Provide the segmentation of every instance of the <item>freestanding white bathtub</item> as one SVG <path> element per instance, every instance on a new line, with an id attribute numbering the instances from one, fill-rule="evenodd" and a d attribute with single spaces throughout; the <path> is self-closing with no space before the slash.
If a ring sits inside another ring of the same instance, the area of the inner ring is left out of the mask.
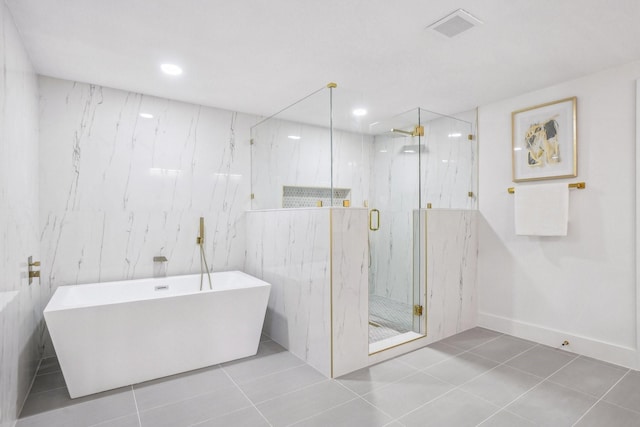
<path id="1" fill-rule="evenodd" d="M 212 365 L 256 354 L 270 291 L 270 284 L 239 271 L 211 273 L 213 290 L 208 290 L 208 278 L 204 278 L 203 291 L 199 291 L 200 274 L 194 275 L 58 287 L 44 311 L 44 315 L 70 395 L 73 398 Z"/>

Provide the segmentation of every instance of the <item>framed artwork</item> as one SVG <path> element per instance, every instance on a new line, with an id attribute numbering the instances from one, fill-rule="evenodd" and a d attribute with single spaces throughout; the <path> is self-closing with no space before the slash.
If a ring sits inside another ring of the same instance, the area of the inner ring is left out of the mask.
<path id="1" fill-rule="evenodd" d="M 512 176 L 514 182 L 576 177 L 577 173 L 576 118 L 576 96 L 519 110 L 512 113 Z"/>

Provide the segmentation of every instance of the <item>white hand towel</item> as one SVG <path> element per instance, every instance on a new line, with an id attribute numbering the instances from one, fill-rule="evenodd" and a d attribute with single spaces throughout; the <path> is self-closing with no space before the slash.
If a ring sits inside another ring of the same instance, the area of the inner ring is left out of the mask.
<path id="1" fill-rule="evenodd" d="M 515 230 L 517 235 L 548 236 L 566 236 L 568 224 L 568 195 L 569 191 L 567 182 L 566 183 L 548 184 L 530 185 L 515 187 Z"/>

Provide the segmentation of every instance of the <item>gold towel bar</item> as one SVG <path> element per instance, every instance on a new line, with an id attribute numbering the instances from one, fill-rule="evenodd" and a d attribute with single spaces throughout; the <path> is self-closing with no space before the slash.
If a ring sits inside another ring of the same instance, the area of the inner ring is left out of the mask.
<path id="1" fill-rule="evenodd" d="M 569 183 L 568 186 L 569 188 L 584 189 L 586 188 L 586 183 L 584 182 L 579 182 L 575 183 Z M 510 187 L 507 189 L 508 193 L 513 194 L 515 193 L 515 189 L 514 187 Z"/>

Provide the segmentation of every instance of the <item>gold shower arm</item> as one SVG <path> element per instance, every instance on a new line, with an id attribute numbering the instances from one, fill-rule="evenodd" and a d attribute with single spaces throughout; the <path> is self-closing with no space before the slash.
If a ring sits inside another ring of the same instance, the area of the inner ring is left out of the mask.
<path id="1" fill-rule="evenodd" d="M 581 189 L 585 189 L 586 187 L 586 183 L 584 182 L 578 182 L 576 183 L 569 183 L 568 186 L 570 188 Z M 515 188 L 513 187 L 509 187 L 507 190 L 509 194 L 514 194 L 515 192 Z"/>

